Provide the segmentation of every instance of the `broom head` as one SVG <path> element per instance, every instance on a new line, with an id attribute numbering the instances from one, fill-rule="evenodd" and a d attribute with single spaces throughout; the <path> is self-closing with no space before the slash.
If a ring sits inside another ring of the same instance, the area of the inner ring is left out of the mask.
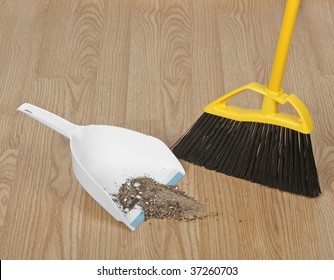
<path id="1" fill-rule="evenodd" d="M 251 83 L 223 96 L 205 107 L 205 112 L 187 132 L 173 145 L 172 150 L 177 157 L 205 168 L 281 190 L 310 197 L 317 197 L 321 193 L 311 142 L 310 133 L 313 128 L 312 119 L 305 105 L 295 95 L 282 92 L 278 95 L 270 91 L 263 85 L 256 83 Z M 227 101 L 237 94 L 246 90 L 253 90 L 280 104 L 290 103 L 295 109 L 298 116 L 275 112 L 271 114 L 262 110 L 243 109 L 226 105 Z"/>

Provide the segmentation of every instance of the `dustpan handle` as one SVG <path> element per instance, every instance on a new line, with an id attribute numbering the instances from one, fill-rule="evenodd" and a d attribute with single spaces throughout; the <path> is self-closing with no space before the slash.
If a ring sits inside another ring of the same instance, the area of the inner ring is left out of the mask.
<path id="1" fill-rule="evenodd" d="M 38 107 L 28 103 L 23 103 L 17 110 L 21 111 L 22 112 L 40 122 L 52 129 L 56 131 L 64 136 L 70 140 L 76 125 L 50 112 Z"/>

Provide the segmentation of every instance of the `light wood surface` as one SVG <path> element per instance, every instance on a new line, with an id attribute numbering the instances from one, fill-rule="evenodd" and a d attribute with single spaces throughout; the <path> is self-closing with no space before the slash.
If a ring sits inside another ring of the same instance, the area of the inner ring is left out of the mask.
<path id="1" fill-rule="evenodd" d="M 209 212 L 218 213 L 207 218 L 190 223 L 167 220 L 155 220 L 144 222 L 134 233 L 108 215 L 83 189 L 76 180 L 71 169 L 69 144 L 65 138 L 15 110 L 21 103 L 28 102 L 49 110 L 75 123 L 82 124 L 107 124 L 125 127 L 156 136 L 171 146 L 202 114 L 203 106 L 230 90 L 252 81 L 267 83 L 285 4 L 284 0 L 208 0 L 89 1 L 1 0 L 0 8 L 0 259 L 334 259 L 334 139 L 333 135 L 334 53 L 334 0 L 302 0 L 283 85 L 285 91 L 296 93 L 307 105 L 314 119 L 315 129 L 312 133 L 313 146 L 323 194 L 315 200 L 285 193 L 213 172 L 182 162 L 187 173 L 179 185 L 185 192 L 205 204 Z M 259 106 L 258 95 L 250 94 L 236 102 L 245 106 Z"/>

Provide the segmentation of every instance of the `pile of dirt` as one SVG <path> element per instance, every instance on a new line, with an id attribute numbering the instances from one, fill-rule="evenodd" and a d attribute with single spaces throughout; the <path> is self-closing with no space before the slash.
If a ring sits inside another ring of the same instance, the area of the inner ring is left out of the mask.
<path id="1" fill-rule="evenodd" d="M 152 179 L 147 177 L 140 177 L 138 178 L 130 179 L 120 187 L 119 192 L 114 196 L 114 201 L 119 204 L 124 212 L 126 213 L 132 209 L 135 205 L 139 205 L 143 210 L 145 214 L 145 220 L 152 219 L 170 219 L 190 221 L 202 218 L 204 211 L 204 206 L 194 199 L 190 197 L 176 187 L 169 186 L 158 183 Z"/>

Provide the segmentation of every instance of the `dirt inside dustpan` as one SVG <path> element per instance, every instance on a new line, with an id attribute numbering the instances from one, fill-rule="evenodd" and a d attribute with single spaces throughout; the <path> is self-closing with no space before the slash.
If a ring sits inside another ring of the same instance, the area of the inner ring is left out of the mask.
<path id="1" fill-rule="evenodd" d="M 160 184 L 148 177 L 140 177 L 136 178 L 130 179 L 120 187 L 119 192 L 114 196 L 114 200 L 119 204 L 125 213 L 131 210 L 136 204 L 142 207 L 145 214 L 145 220 L 152 219 L 170 219 L 190 221 L 202 218 L 204 211 L 204 206 L 194 199 L 184 193 L 185 192 L 180 191 L 178 187 L 173 187 Z"/>

